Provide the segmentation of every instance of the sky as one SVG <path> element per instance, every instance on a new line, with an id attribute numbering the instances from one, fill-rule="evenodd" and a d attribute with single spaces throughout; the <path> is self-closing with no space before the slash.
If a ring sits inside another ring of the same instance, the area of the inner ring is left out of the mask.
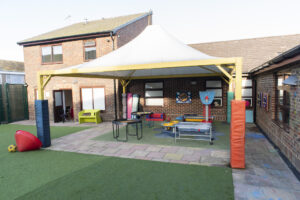
<path id="1" fill-rule="evenodd" d="M 79 22 L 83 22 L 86 17 L 89 20 L 120 16 L 130 14 L 153 11 L 153 24 L 161 25 L 166 30 L 178 39 L 186 44 L 240 39 L 281 35 L 294 34 L 300 34 L 300 28 L 299 24 L 300 14 L 299 10 L 300 6 L 300 0 L 146 0 L 57 0 L 0 0 L 0 59 L 23 61 L 23 48 L 17 44 L 17 42 L 55 29 Z"/>

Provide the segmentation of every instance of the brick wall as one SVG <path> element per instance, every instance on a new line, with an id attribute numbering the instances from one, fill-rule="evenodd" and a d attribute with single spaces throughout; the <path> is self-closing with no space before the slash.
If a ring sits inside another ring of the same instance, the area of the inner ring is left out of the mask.
<path id="1" fill-rule="evenodd" d="M 63 64 L 53 64 L 49 65 L 41 64 L 41 45 L 23 47 L 24 55 L 24 61 L 26 78 L 26 82 L 28 85 L 28 93 L 29 115 L 30 119 L 35 119 L 34 102 L 36 97 L 37 81 L 37 72 L 41 70 L 54 70 L 84 63 L 84 57 L 83 40 L 78 40 L 74 41 L 62 42 L 63 56 Z M 45 89 L 45 99 L 48 99 L 50 120 L 54 120 L 53 109 L 53 90 L 72 89 L 72 93 L 74 113 L 75 120 L 78 120 L 78 113 L 81 109 L 81 103 L 80 88 L 85 87 L 105 87 L 106 103 L 106 108 L 101 115 L 104 121 L 113 119 L 114 115 L 113 80 L 109 79 L 81 78 L 55 77 L 50 80 Z M 116 49 L 132 39 L 142 31 L 148 24 L 148 17 L 145 17 L 130 25 L 121 29 L 120 31 L 120 37 L 115 40 L 114 44 Z M 100 57 L 112 51 L 112 42 L 111 37 L 106 37 L 96 38 L 96 56 Z"/>
<path id="2" fill-rule="evenodd" d="M 127 43 L 133 39 L 140 33 L 145 29 L 148 24 L 148 17 L 152 18 L 151 15 L 149 16 L 147 16 L 129 25 L 119 30 L 116 34 L 119 37 L 115 37 L 117 38 L 117 46 L 120 47 Z"/>
<path id="3" fill-rule="evenodd" d="M 270 108 L 268 112 L 257 104 L 256 107 L 256 122 L 274 143 L 297 169 L 300 173 L 300 117 L 300 83 L 298 83 L 298 86 L 292 86 L 290 92 L 290 111 L 289 132 L 285 131 L 275 120 L 275 81 L 275 76 L 273 72 L 269 72 L 256 76 L 257 86 L 257 93 L 261 92 L 270 94 Z M 292 74 L 297 74 L 299 81 L 300 79 L 300 65 L 291 67 Z"/>
<path id="4" fill-rule="evenodd" d="M 139 94 L 141 98 L 140 101 L 143 111 L 149 111 L 159 113 L 166 113 L 167 116 L 173 119 L 183 114 L 194 114 L 203 115 L 203 106 L 200 100 L 199 91 L 205 91 L 205 80 L 221 80 L 223 87 L 223 107 L 219 108 L 212 108 L 212 114 L 216 120 L 226 121 L 227 103 L 227 97 L 228 85 L 223 81 L 217 77 L 215 78 L 189 78 L 167 79 L 158 79 L 154 81 L 163 81 L 164 85 L 163 91 L 164 95 L 164 107 L 154 106 L 145 106 L 145 82 L 153 82 L 153 80 L 135 80 L 131 81 L 128 87 L 128 91 L 135 94 Z M 190 91 L 192 94 L 192 104 L 180 104 L 176 103 L 176 91 Z M 191 85 L 191 81 L 196 81 L 197 85 Z"/>

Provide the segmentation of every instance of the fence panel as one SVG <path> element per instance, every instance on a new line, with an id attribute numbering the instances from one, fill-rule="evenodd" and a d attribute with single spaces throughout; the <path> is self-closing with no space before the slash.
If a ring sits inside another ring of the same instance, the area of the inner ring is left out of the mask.
<path id="1" fill-rule="evenodd" d="M 27 87 L 23 85 L 19 84 L 5 84 L 4 87 L 4 91 L 1 92 L 2 96 L 0 103 L 2 100 L 2 108 L 4 109 L 0 109 L 2 112 L 0 113 L 2 122 L 10 123 L 11 122 L 17 121 L 24 120 L 29 118 L 28 113 L 27 91 Z"/>
<path id="2" fill-rule="evenodd" d="M 5 121 L 5 116 L 4 107 L 3 103 L 4 103 L 2 96 L 3 98 L 2 89 L 2 84 L 0 84 L 0 124 Z"/>

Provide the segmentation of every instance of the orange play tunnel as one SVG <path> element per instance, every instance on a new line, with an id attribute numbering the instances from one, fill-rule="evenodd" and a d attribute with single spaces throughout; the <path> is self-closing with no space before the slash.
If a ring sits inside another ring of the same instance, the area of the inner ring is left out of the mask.
<path id="1" fill-rule="evenodd" d="M 232 168 L 245 168 L 245 123 L 246 119 L 245 114 L 245 101 L 241 100 L 232 100 L 231 103 L 231 117 L 230 138 L 230 144 L 231 148 L 230 155 L 230 163 Z"/>

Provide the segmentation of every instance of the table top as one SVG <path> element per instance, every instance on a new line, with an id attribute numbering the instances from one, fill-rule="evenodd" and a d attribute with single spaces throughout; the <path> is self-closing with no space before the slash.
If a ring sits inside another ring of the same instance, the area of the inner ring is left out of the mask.
<path id="1" fill-rule="evenodd" d="M 140 123 L 143 121 L 139 119 L 128 120 L 124 119 L 120 119 L 118 120 L 113 120 L 112 123 L 117 124 L 129 124 Z"/>
<path id="2" fill-rule="evenodd" d="M 206 117 L 204 116 L 184 116 L 185 119 L 206 119 Z M 213 119 L 213 116 L 210 116 L 207 118 L 212 119 Z"/>
<path id="3" fill-rule="evenodd" d="M 199 130 L 203 131 L 206 131 L 210 129 L 212 125 L 210 124 L 212 123 L 198 122 L 181 122 L 177 124 L 174 126 L 180 129 L 188 131 L 190 130 L 191 131 L 201 131 Z"/>
<path id="4" fill-rule="evenodd" d="M 133 112 L 130 114 L 139 115 L 149 115 L 154 113 L 152 112 Z"/>

